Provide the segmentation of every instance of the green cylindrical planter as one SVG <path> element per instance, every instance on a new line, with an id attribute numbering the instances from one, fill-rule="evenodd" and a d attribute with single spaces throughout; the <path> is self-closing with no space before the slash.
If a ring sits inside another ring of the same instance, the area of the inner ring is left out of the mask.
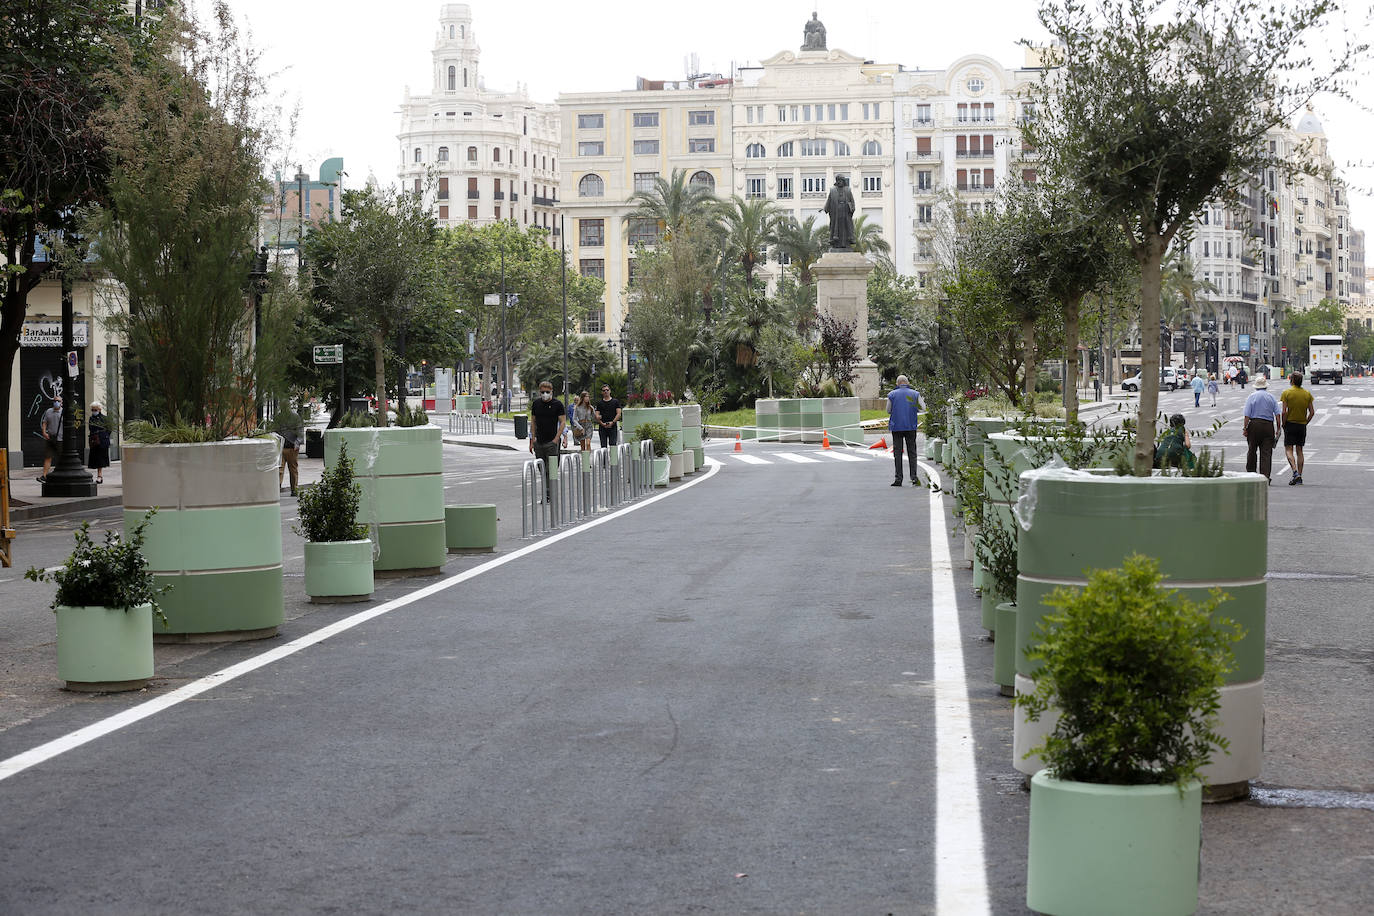
<path id="1" fill-rule="evenodd" d="M 144 604 L 130 609 L 98 607 L 56 607 L 58 673 L 72 691 L 111 692 L 138 689 L 145 686 L 154 673 L 153 636 L 153 617 L 151 605 Z"/>
<path id="2" fill-rule="evenodd" d="M 1017 691 L 1033 689 L 1035 666 L 1023 653 L 1036 642 L 1039 623 L 1051 610 L 1041 602 L 1057 585 L 1082 586 L 1086 570 L 1119 567 L 1127 555 L 1139 553 L 1158 559 L 1167 587 L 1194 601 L 1203 601 L 1214 587 L 1231 596 L 1217 609 L 1217 616 L 1235 621 L 1245 634 L 1233 647 L 1236 665 L 1222 689 L 1218 732 L 1230 742 L 1229 754 L 1219 753 L 1200 773 L 1212 800 L 1248 794 L 1248 780 L 1258 778 L 1262 754 L 1267 551 L 1267 483 L 1261 475 L 1231 472 L 1220 478 L 1118 477 L 1111 473 L 1047 471 L 1022 475 L 1022 490 L 1034 490 L 1035 505 L 1029 530 L 1020 529 L 1017 597 L 1017 672 L 1026 682 Z M 1040 768 L 1039 758 L 1022 759 L 1042 728 L 1017 715 L 1013 743 L 1016 768 L 1029 775 Z"/>
<path id="3" fill-rule="evenodd" d="M 145 445 L 126 443 L 123 449 L 123 500 L 125 533 L 137 525 L 150 507 L 159 509 L 146 530 L 144 553 L 157 584 L 173 586 L 159 600 L 170 626 L 155 628 L 154 638 L 160 641 L 219 641 L 260 638 L 275 635 L 284 618 L 281 534 L 282 525 L 277 467 L 280 455 L 275 438 L 202 443 Z"/>
<path id="4" fill-rule="evenodd" d="M 304 552 L 304 573 L 305 591 L 312 603 L 348 603 L 368 600 L 373 595 L 373 546 L 370 539 L 333 542 L 306 542 Z"/>
<path id="5" fill-rule="evenodd" d="M 997 631 L 1005 634 L 1005 638 L 995 641 L 994 650 L 994 680 L 1003 696 L 1014 696 L 1015 662 L 1015 651 L 1016 641 L 1012 637 L 1016 630 L 1016 605 L 1008 601 L 997 605 L 995 612 L 995 623 Z"/>
<path id="6" fill-rule="evenodd" d="M 668 486 L 670 475 L 670 457 L 656 458 L 653 459 L 653 486 L 658 487 L 664 487 Z"/>
<path id="7" fill-rule="evenodd" d="M 941 440 L 940 445 L 940 463 L 947 468 L 951 467 L 952 457 L 952 444 L 948 441 Z"/>
<path id="8" fill-rule="evenodd" d="M 373 572 L 383 576 L 436 574 L 447 559 L 444 516 L 442 440 L 439 428 L 431 425 L 416 427 L 351 428 L 326 430 L 326 467 L 336 464 L 340 443 L 347 442 L 349 456 L 353 460 L 356 478 L 362 489 L 357 521 L 370 527 L 378 546 Z"/>
<path id="9" fill-rule="evenodd" d="M 450 553 L 494 553 L 497 543 L 497 513 L 495 504 L 471 504 L 445 507 L 447 548 Z"/>
<path id="10" fill-rule="evenodd" d="M 1031 779 L 1030 817 L 1026 905 L 1033 911 L 1061 916 L 1185 916 L 1197 910 L 1201 840 L 1201 785 L 1196 781 L 1180 789 L 1173 785 L 1115 786 L 1055 780 L 1042 770 Z"/>

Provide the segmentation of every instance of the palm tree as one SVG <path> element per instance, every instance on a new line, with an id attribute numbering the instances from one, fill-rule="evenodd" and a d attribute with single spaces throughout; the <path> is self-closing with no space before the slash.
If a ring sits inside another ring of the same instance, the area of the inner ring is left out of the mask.
<path id="1" fill-rule="evenodd" d="M 800 222 L 793 215 L 780 219 L 775 229 L 775 244 L 780 257 L 786 257 L 797 270 L 799 282 L 806 287 L 813 283 L 811 269 L 829 247 L 829 230 L 827 225 L 818 225 L 816 216 L 812 215 Z"/>
<path id="2" fill-rule="evenodd" d="M 1196 266 L 1185 250 L 1173 249 L 1166 257 L 1162 266 L 1161 316 L 1170 330 L 1176 330 L 1202 317 L 1199 305 L 1206 305 L 1215 317 L 1215 310 L 1204 294 L 1217 293 L 1218 289 L 1210 281 L 1198 279 Z"/>
<path id="3" fill-rule="evenodd" d="M 753 275 L 758 263 L 766 257 L 767 245 L 774 240 L 774 229 L 781 216 L 774 202 L 764 199 L 745 200 L 738 195 L 733 195 L 730 202 L 722 206 L 720 217 L 726 231 L 726 250 L 730 259 L 738 261 L 744 273 L 746 290 L 751 290 Z"/>
<path id="4" fill-rule="evenodd" d="M 666 238 L 670 238 L 693 222 L 710 222 L 720 204 L 711 189 L 704 185 L 691 183 L 687 171 L 674 168 L 669 179 L 658 176 L 654 178 L 654 188 L 649 191 L 635 191 L 627 200 L 635 208 L 623 217 L 625 221 L 648 219 L 656 221 Z"/>
<path id="5" fill-rule="evenodd" d="M 879 224 L 868 222 L 868 214 L 862 214 L 854 222 L 854 251 L 869 256 L 881 268 L 893 272 L 895 268 L 891 259 L 891 245 L 882 237 L 882 229 Z"/>

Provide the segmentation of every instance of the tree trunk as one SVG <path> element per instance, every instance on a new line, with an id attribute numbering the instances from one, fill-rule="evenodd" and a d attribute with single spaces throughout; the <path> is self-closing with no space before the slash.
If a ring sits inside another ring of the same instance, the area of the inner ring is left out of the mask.
<path id="1" fill-rule="evenodd" d="M 1151 235 L 1145 240 L 1141 255 L 1141 358 L 1140 393 L 1133 467 L 1135 476 L 1149 476 L 1153 463 L 1161 365 L 1160 350 L 1160 330 L 1162 277 L 1161 270 L 1164 247 L 1158 235 Z"/>
<path id="2" fill-rule="evenodd" d="M 1078 419 L 1078 401 L 1077 394 L 1078 372 L 1078 349 L 1080 338 L 1080 295 L 1065 304 L 1064 318 L 1066 365 L 1064 384 L 1066 395 L 1066 418 L 1069 423 L 1075 423 Z"/>
<path id="3" fill-rule="evenodd" d="M 373 331 L 375 383 L 375 396 L 377 400 L 377 427 L 388 427 L 384 349 L 385 347 L 385 334 L 380 328 Z"/>
<path id="4" fill-rule="evenodd" d="M 1022 342 L 1025 371 L 1024 391 L 1026 404 L 1034 412 L 1036 401 L 1036 393 L 1035 388 L 1038 363 L 1035 342 L 1035 321 L 1033 317 L 1023 317 L 1021 321 Z"/>

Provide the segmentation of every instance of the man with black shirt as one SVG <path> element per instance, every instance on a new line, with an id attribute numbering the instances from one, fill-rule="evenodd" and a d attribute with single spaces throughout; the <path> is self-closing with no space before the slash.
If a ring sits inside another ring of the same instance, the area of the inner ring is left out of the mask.
<path id="1" fill-rule="evenodd" d="M 530 442 L 530 451 L 537 458 L 543 459 L 546 489 L 546 496 L 549 496 L 550 464 L 558 462 L 565 431 L 566 415 L 563 404 L 553 397 L 553 387 L 550 381 L 541 381 L 538 387 L 539 397 L 531 403 L 532 427 Z"/>
<path id="2" fill-rule="evenodd" d="M 594 406 L 598 420 L 598 431 L 600 447 L 612 447 L 618 445 L 618 424 L 621 418 L 623 410 L 621 403 L 613 397 L 609 386 L 602 386 L 602 399 Z"/>

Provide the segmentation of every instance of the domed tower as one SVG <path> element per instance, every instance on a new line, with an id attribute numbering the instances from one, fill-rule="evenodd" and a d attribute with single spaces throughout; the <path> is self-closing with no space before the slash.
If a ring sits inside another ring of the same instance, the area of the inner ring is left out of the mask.
<path id="1" fill-rule="evenodd" d="M 448 93 L 475 94 L 480 85 L 478 68 L 480 52 L 473 29 L 471 8 L 466 4 L 445 4 L 441 9 L 440 27 L 433 52 L 433 86 L 436 97 Z"/>

